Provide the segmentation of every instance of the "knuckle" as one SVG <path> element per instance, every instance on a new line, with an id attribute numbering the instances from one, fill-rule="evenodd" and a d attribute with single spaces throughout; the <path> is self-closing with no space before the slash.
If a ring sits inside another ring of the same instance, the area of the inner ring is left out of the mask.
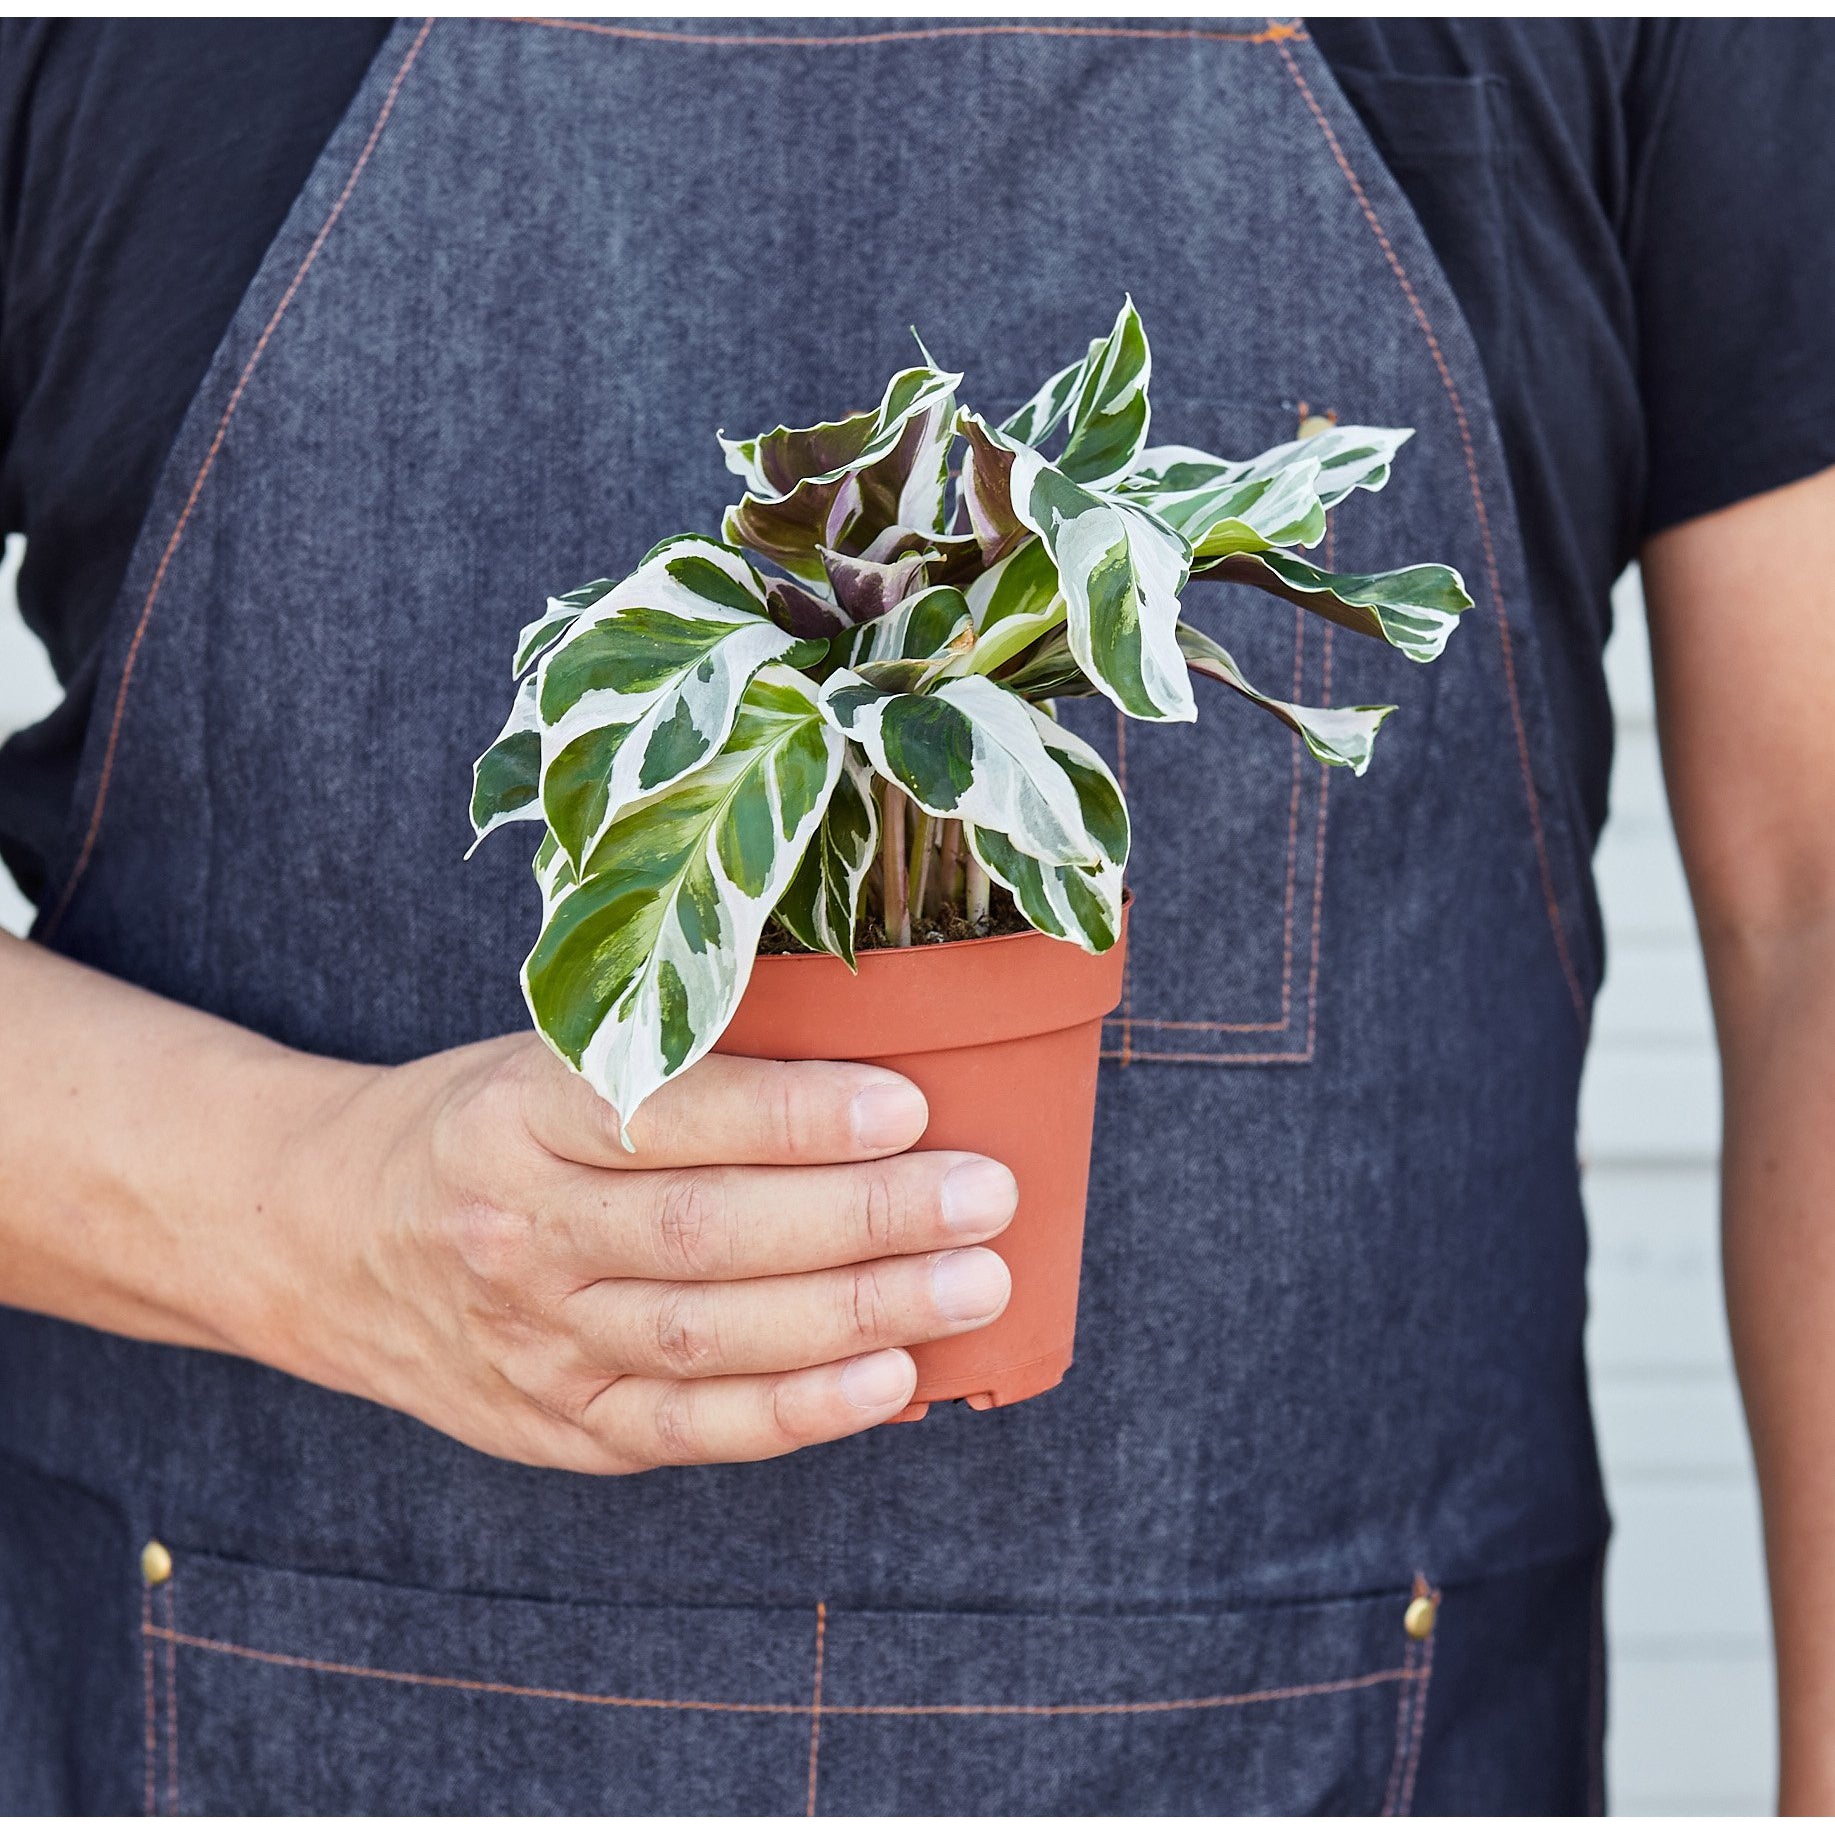
<path id="1" fill-rule="evenodd" d="M 493 1132 L 528 1139 L 533 1138 L 529 1120 L 539 1101 L 538 1085 L 544 1070 L 539 1047 L 524 1046 L 502 1056 L 476 1092 L 477 1117 Z"/>
<path id="2" fill-rule="evenodd" d="M 771 1383 L 767 1390 L 766 1429 L 774 1450 L 785 1453 L 805 1444 L 811 1436 L 805 1422 L 800 1419 L 793 1385 L 780 1380 Z"/>
<path id="3" fill-rule="evenodd" d="M 902 1235 L 906 1209 L 898 1181 L 885 1165 L 873 1165 L 860 1173 L 859 1204 L 865 1244 L 871 1252 L 890 1255 L 896 1250 Z"/>
<path id="4" fill-rule="evenodd" d="M 661 1190 L 654 1221 L 658 1264 L 666 1273 L 685 1278 L 717 1275 L 724 1261 L 727 1235 L 725 1186 L 719 1176 L 704 1169 L 691 1169 L 671 1175 Z"/>
<path id="5" fill-rule="evenodd" d="M 692 1378 L 716 1368 L 721 1360 L 721 1337 L 717 1320 L 703 1293 L 690 1285 L 674 1285 L 660 1293 L 649 1322 L 651 1345 L 660 1368 L 672 1375 Z"/>
<path id="6" fill-rule="evenodd" d="M 774 1064 L 759 1080 L 755 1096 L 759 1133 L 768 1150 L 791 1162 L 798 1162 L 819 1148 L 813 1107 L 808 1098 L 807 1079 L 788 1064 Z"/>
<path id="7" fill-rule="evenodd" d="M 683 1385 L 672 1385 L 660 1391 L 655 1402 L 651 1423 L 657 1464 L 691 1464 L 700 1462 L 699 1440 L 694 1421 L 694 1411 L 689 1389 Z"/>
<path id="8" fill-rule="evenodd" d="M 488 1290 L 501 1295 L 521 1290 L 525 1283 L 532 1233 L 529 1219 L 520 1212 L 498 1204 L 480 1200 L 459 1205 L 450 1215 L 449 1236 L 453 1247 L 470 1276 Z"/>
<path id="9" fill-rule="evenodd" d="M 860 1345 L 877 1345 L 885 1341 L 891 1331 L 891 1311 L 879 1273 L 873 1270 L 859 1270 L 851 1273 L 847 1281 L 845 1296 L 850 1339 Z"/>

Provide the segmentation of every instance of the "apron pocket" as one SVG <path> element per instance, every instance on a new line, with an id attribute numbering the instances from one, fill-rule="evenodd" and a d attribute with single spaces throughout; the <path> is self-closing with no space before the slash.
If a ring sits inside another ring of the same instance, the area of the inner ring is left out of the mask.
<path id="1" fill-rule="evenodd" d="M 1122 1002 L 1103 1024 L 1103 1056 L 1111 1061 L 1240 1066 L 1308 1063 L 1314 1054 L 1320 993 L 1317 936 L 1324 890 L 1328 769 L 1311 758 L 1295 735 L 1215 682 L 1198 679 L 1196 724 L 1128 721 L 1104 698 L 1059 701 L 1057 716 L 1109 760 L 1128 800 L 1134 832 L 1127 877 L 1135 896 Z M 1224 645 L 1252 683 L 1268 694 L 1309 705 L 1332 699 L 1334 627 L 1298 608 L 1250 588 L 1200 580 L 1181 597 L 1185 619 Z M 1155 400 L 1154 435 L 1239 460 L 1295 438 L 1303 403 L 1168 394 Z"/>
<path id="2" fill-rule="evenodd" d="M 893 1814 L 1406 1812 L 1431 1674 L 1432 1643 L 1405 1634 L 1406 1591 L 1327 1603 L 1217 1613 L 1072 1615 L 570 1604 L 436 1591 L 268 1568 L 177 1550 L 170 1579 L 150 1592 L 143 1632 L 148 1750 L 162 1782 L 158 1808 L 192 1814 L 305 1813 Z"/>

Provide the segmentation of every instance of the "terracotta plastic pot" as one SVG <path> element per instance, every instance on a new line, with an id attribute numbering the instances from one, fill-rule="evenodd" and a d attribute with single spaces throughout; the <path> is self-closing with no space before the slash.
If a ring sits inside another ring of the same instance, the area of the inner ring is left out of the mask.
<path id="1" fill-rule="evenodd" d="M 1004 1162 L 1018 1179 L 1019 1205 L 1011 1225 L 993 1244 L 1011 1268 L 1012 1294 L 1004 1315 L 985 1328 L 913 1349 L 919 1375 L 912 1405 L 897 1420 L 918 1420 L 934 1400 L 961 1399 L 977 1410 L 1001 1406 L 1039 1394 L 1061 1382 L 1072 1357 L 1102 1018 L 1120 1002 L 1126 938 L 1100 957 L 1037 932 L 861 954 L 857 976 L 827 956 L 779 955 L 758 958 L 745 998 L 718 1049 L 755 1058 L 859 1060 L 887 1067 L 917 1083 L 929 1102 L 929 1123 L 919 1147 L 976 1151 Z"/>

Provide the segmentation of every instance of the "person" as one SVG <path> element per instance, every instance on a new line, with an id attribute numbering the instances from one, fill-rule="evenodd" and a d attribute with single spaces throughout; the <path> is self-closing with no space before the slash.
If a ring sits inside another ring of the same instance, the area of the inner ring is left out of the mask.
<path id="1" fill-rule="evenodd" d="M 62 706 L 0 753 L 0 846 L 39 916 L 0 964 L 0 1808 L 24 1811 L 1568 1811 L 1601 1805 L 1601 1501 L 1585 1398 L 1574 1099 L 1602 948 L 1588 862 L 1606 812 L 1608 587 L 1643 562 L 1671 797 L 1702 925 L 1725 1064 L 1727 1293 L 1764 1496 L 1780 1678 L 1783 1807 L 1835 1810 L 1835 1376 L 1826 1221 L 1835 1061 L 1834 691 L 1822 629 L 1835 605 L 1835 143 L 1824 126 L 1835 39 L 1826 23 L 1450 20 L 1085 24 L 746 19 L 715 22 L 25 22 L 0 27 L 0 509 L 27 544 L 18 597 L 65 683 Z M 1371 777 L 1346 788 L 1227 711 L 1127 736 L 1136 894 L 1129 991 L 1107 1034 L 1076 1367 L 1047 1397 L 898 1427 L 919 1345 L 998 1315 L 1012 1176 L 973 1154 L 924 1149 L 922 1094 L 872 1067 L 711 1058 L 651 1101 L 626 1152 L 613 1115 L 527 1033 L 514 974 L 534 921 L 520 863 L 462 854 L 468 764 L 496 730 L 513 633 L 541 601 L 719 513 L 711 430 L 834 414 L 893 367 L 910 321 L 989 398 L 1016 398 L 1104 324 L 1131 289 L 1155 338 L 1156 435 L 1246 452 L 1324 417 L 1416 427 L 1388 492 L 1333 514 L 1339 560 L 1457 559 L 1477 600 L 1442 663 L 1423 673 L 1194 588 L 1191 611 L 1306 697 L 1401 703 Z"/>

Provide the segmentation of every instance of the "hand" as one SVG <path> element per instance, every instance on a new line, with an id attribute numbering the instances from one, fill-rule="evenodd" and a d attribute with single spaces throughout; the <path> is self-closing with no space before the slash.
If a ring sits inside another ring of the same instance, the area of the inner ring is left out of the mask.
<path id="1" fill-rule="evenodd" d="M 614 1111 L 530 1034 L 485 1042 L 384 1071 L 360 1071 L 297 1135 L 280 1190 L 309 1193 L 308 1210 L 262 1232 L 286 1301 L 266 1308 L 250 1355 L 406 1412 L 476 1448 L 507 1459 L 598 1474 L 767 1458 L 883 1423 L 911 1399 L 916 1369 L 904 1347 L 974 1329 L 1002 1312 L 1010 1289 L 1005 1264 L 982 1244 L 1007 1226 L 1018 1197 L 1008 1169 L 970 1153 L 906 1151 L 927 1123 L 923 1096 L 909 1081 L 870 1066 L 710 1057 L 650 1098 L 633 1122 L 634 1154 L 621 1148 Z"/>

